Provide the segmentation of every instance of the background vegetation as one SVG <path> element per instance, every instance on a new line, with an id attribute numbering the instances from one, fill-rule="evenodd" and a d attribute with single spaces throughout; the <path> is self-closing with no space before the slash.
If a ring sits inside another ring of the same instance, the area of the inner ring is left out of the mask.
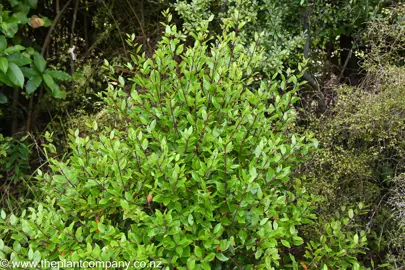
<path id="1" fill-rule="evenodd" d="M 139 0 L 90 1 L 74 0 L 8 0 L 0 3 L 0 225 L 0 257 L 15 261 L 64 260 L 161 260 L 165 269 L 400 269 L 405 266 L 405 187 L 404 142 L 405 114 L 404 86 L 405 6 L 401 1 L 347 0 L 333 1 L 291 0 L 286 1 L 264 0 Z"/>

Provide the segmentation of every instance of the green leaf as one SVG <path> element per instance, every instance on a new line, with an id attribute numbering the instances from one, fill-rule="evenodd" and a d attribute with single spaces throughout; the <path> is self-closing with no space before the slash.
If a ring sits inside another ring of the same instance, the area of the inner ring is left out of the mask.
<path id="1" fill-rule="evenodd" d="M 37 8 L 37 4 L 38 0 L 27 0 L 27 1 L 29 5 L 32 9 L 36 9 Z"/>
<path id="2" fill-rule="evenodd" d="M 4 104 L 8 102 L 8 98 L 2 93 L 0 93 L 0 104 Z"/>
<path id="3" fill-rule="evenodd" d="M 213 233 L 216 234 L 222 229 L 222 227 L 221 223 L 218 223 L 214 228 Z"/>
<path id="4" fill-rule="evenodd" d="M 291 248 L 291 246 L 289 242 L 285 240 L 281 240 L 282 245 L 283 245 L 288 248 Z"/>
<path id="5" fill-rule="evenodd" d="M 6 214 L 4 210 L 2 209 L 0 214 L 2 219 L 6 219 Z"/>
<path id="6" fill-rule="evenodd" d="M 27 234 L 30 235 L 32 235 L 33 231 L 32 228 L 28 222 L 29 221 L 24 220 L 23 219 L 21 223 L 22 225 L 22 231 Z"/>
<path id="7" fill-rule="evenodd" d="M 194 219 L 192 215 L 190 213 L 188 216 L 188 223 L 191 225 L 195 224 L 194 223 Z"/>
<path id="8" fill-rule="evenodd" d="M 65 96 L 63 92 L 59 90 L 61 89 L 59 87 L 56 83 L 54 86 L 54 88 L 52 92 L 52 96 L 55 98 L 65 98 Z"/>
<path id="9" fill-rule="evenodd" d="M 27 94 L 31 94 L 33 92 L 41 85 L 42 81 L 42 77 L 36 75 L 36 76 L 31 77 L 28 81 L 26 85 L 26 92 Z"/>
<path id="10" fill-rule="evenodd" d="M 8 62 L 7 58 L 3 57 L 0 57 L 0 69 L 5 75 L 7 71 L 8 69 Z"/>
<path id="11" fill-rule="evenodd" d="M 19 20 L 15 18 L 12 18 L 7 21 L 4 21 L 1 25 L 1 29 L 4 35 L 9 38 L 13 38 L 16 33 L 17 33 L 18 29 Z"/>
<path id="12" fill-rule="evenodd" d="M 201 248 L 199 246 L 195 246 L 194 249 L 194 254 L 197 256 L 195 257 L 201 258 L 203 255 Z"/>
<path id="13" fill-rule="evenodd" d="M 351 220 L 354 216 L 354 212 L 353 209 L 351 209 L 348 211 L 348 215 Z"/>
<path id="14" fill-rule="evenodd" d="M 9 63 L 9 67 L 7 73 L 7 75 L 12 83 L 16 86 L 20 88 L 23 88 L 24 84 L 24 76 L 20 68 L 14 63 Z"/>
<path id="15" fill-rule="evenodd" d="M 0 38 L 0 54 L 3 54 L 5 50 L 7 47 L 7 41 L 5 36 L 1 35 Z"/>
<path id="16" fill-rule="evenodd" d="M 55 89 L 55 83 L 52 77 L 48 74 L 43 74 L 43 79 L 45 83 L 46 87 L 47 86 L 53 93 Z"/>
<path id="17" fill-rule="evenodd" d="M 182 256 L 183 252 L 183 248 L 181 246 L 177 246 L 175 249 L 176 253 L 180 256 Z"/>
<path id="18" fill-rule="evenodd" d="M 46 62 L 42 55 L 38 54 L 40 53 L 35 53 L 34 56 L 34 65 L 39 72 L 42 73 L 45 71 L 46 66 Z"/>
<path id="19" fill-rule="evenodd" d="M 209 261 L 207 262 L 214 260 L 215 256 L 215 253 L 211 252 L 211 253 L 207 255 L 204 259 L 204 261 Z"/>
<path id="20" fill-rule="evenodd" d="M 359 242 L 359 237 L 357 233 L 354 235 L 354 243 L 357 245 Z"/>
<path id="21" fill-rule="evenodd" d="M 21 70 L 26 78 L 30 78 L 34 76 L 41 76 L 41 74 L 39 73 L 34 69 L 30 67 L 31 68 L 25 67 L 20 67 Z"/>
<path id="22" fill-rule="evenodd" d="M 11 214 L 10 219 L 10 223 L 11 225 L 15 225 L 16 224 L 18 220 L 16 216 L 13 214 Z"/>
<path id="23" fill-rule="evenodd" d="M 26 53 L 12 53 L 7 56 L 8 61 L 17 64 L 18 66 L 22 66 L 30 64 L 32 61 L 28 54 Z"/>
<path id="24" fill-rule="evenodd" d="M 8 47 L 8 48 L 4 50 L 4 54 L 8 55 L 13 53 L 21 51 L 25 49 L 26 48 L 20 45 L 16 45 L 14 46 Z"/>
<path id="25" fill-rule="evenodd" d="M 31 247 L 28 252 L 28 259 L 30 260 L 34 259 L 33 258 L 34 253 Z"/>
<path id="26" fill-rule="evenodd" d="M 40 262 L 41 258 L 41 252 L 40 254 L 39 250 L 36 250 L 34 253 L 33 261 L 38 262 Z"/>
<path id="27" fill-rule="evenodd" d="M 5 84 L 11 87 L 15 87 L 15 85 L 11 82 L 9 77 L 5 74 L 4 75 L 1 71 L 0 74 L 0 82 Z"/>
<path id="28" fill-rule="evenodd" d="M 223 262 L 228 260 L 229 258 L 222 254 L 223 253 L 218 253 L 217 255 L 216 253 L 216 258 L 221 261 L 223 261 Z"/>
<path id="29" fill-rule="evenodd" d="M 49 27 L 52 23 L 52 22 L 48 17 L 42 16 L 40 17 L 43 19 L 44 23 L 43 27 Z"/>
<path id="30" fill-rule="evenodd" d="M 187 261 L 187 265 L 188 269 L 195 269 L 195 259 L 191 257 L 189 257 Z"/>
<path id="31" fill-rule="evenodd" d="M 46 69 L 45 74 L 49 74 L 54 80 L 59 81 L 67 81 L 71 80 L 71 76 L 68 74 L 62 71 L 54 70 L 47 70 Z"/>
<path id="32" fill-rule="evenodd" d="M 125 81 L 123 77 L 121 76 L 119 76 L 118 79 L 119 82 L 121 87 L 124 87 L 125 85 Z"/>

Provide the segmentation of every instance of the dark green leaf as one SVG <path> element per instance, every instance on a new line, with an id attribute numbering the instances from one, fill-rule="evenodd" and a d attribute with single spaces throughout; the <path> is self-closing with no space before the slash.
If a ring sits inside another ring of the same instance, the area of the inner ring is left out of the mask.
<path id="1" fill-rule="evenodd" d="M 43 27 L 49 27 L 52 23 L 52 22 L 48 17 L 42 16 L 40 17 L 43 19 L 44 23 Z"/>
<path id="2" fill-rule="evenodd" d="M 27 94 L 31 94 L 33 92 L 41 85 L 42 81 L 42 77 L 38 76 L 32 76 L 28 81 L 26 85 L 26 92 Z"/>
<path id="3" fill-rule="evenodd" d="M 22 66 L 30 64 L 32 61 L 30 57 L 25 53 L 12 53 L 7 56 L 8 61 L 17 64 L 18 66 Z"/>
<path id="4" fill-rule="evenodd" d="M 2 54 L 7 47 L 7 41 L 5 36 L 0 36 L 0 54 Z"/>
<path id="5" fill-rule="evenodd" d="M 34 64 L 37 69 L 40 73 L 43 73 L 45 71 L 46 63 L 45 59 L 38 53 L 35 53 L 34 56 Z"/>
<path id="6" fill-rule="evenodd" d="M 20 88 L 23 88 L 24 84 L 24 76 L 20 68 L 14 63 L 9 63 L 9 67 L 6 75 L 7 75 L 12 83 L 16 86 Z"/>
<path id="7" fill-rule="evenodd" d="M 62 71 L 54 70 L 46 70 L 45 74 L 49 74 L 54 80 L 59 81 L 66 81 L 71 80 L 71 76 L 68 74 Z"/>
<path id="8" fill-rule="evenodd" d="M 0 93 L 0 104 L 4 104 L 8 102 L 8 98 L 2 93 Z"/>
<path id="9" fill-rule="evenodd" d="M 37 4 L 38 0 L 27 0 L 27 1 L 29 5 L 32 9 L 36 9 L 37 8 Z"/>
<path id="10" fill-rule="evenodd" d="M 31 68 L 25 67 L 20 67 L 21 70 L 26 78 L 30 78 L 34 76 L 41 76 L 41 74 L 39 73 L 34 69 L 30 67 Z"/>
<path id="11" fill-rule="evenodd" d="M 1 82 L 9 86 L 14 87 L 14 85 L 10 80 L 10 78 L 6 75 L 4 73 L 0 72 L 0 82 Z"/>
<path id="12" fill-rule="evenodd" d="M 18 5 L 19 3 L 19 1 L 17 0 L 9 0 L 8 2 L 10 3 L 11 7 L 14 7 Z"/>

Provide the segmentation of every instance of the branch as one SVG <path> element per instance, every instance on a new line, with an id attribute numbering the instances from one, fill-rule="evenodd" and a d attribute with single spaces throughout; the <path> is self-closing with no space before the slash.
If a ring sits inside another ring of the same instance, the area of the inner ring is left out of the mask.
<path id="1" fill-rule="evenodd" d="M 309 17 L 308 6 L 306 12 L 305 10 L 304 19 L 304 28 L 307 36 L 306 41 L 304 45 L 304 58 L 307 59 L 309 58 L 311 40 L 310 33 L 310 28 Z M 303 76 L 303 77 L 308 83 L 312 88 L 318 91 L 320 90 L 319 84 L 311 73 L 307 71 L 306 70 Z"/>
<path id="2" fill-rule="evenodd" d="M 349 61 L 351 59 L 352 53 L 354 51 L 350 50 L 348 54 L 344 64 L 342 68 L 341 72 L 337 80 L 339 82 L 342 78 L 344 74 L 344 70 L 345 71 Z"/>
<path id="3" fill-rule="evenodd" d="M 65 5 L 60 12 L 57 9 L 57 14 L 51 25 L 49 29 L 43 45 L 41 49 L 41 55 L 43 56 L 45 53 L 45 51 L 49 44 L 50 43 L 52 34 L 61 17 L 61 16 L 66 9 L 68 7 L 72 0 L 69 0 Z M 60 1 L 57 1 L 57 6 L 59 6 L 58 2 Z"/>

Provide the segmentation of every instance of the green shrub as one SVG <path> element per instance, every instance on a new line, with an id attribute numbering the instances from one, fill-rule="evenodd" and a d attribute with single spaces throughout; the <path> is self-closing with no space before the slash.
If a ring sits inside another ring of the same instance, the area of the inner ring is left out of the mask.
<path id="1" fill-rule="evenodd" d="M 138 54 L 132 55 L 133 62 L 125 66 L 134 73 L 133 77 L 125 81 L 121 76 L 111 82 L 105 99 L 108 116 L 114 122 L 100 130 L 96 121 L 83 137 L 77 130 L 70 135 L 71 154 L 62 160 L 50 156 L 55 148 L 50 143 L 46 149 L 52 172 L 46 174 L 38 169 L 38 180 L 42 183 L 45 200 L 30 207 L 19 216 L 1 211 L 0 228 L 0 257 L 14 261 L 65 260 L 121 261 L 150 260 L 161 261 L 166 269 L 223 269 L 240 268 L 279 269 L 300 267 L 299 263 L 310 265 L 313 257 L 296 252 L 296 247 L 304 247 L 304 240 L 300 234 L 300 225 L 312 223 L 316 218 L 314 211 L 318 199 L 307 193 L 300 180 L 291 178 L 291 171 L 308 156 L 318 143 L 309 136 L 298 137 L 291 128 L 296 116 L 292 105 L 297 99 L 294 93 L 299 85 L 295 76 L 289 76 L 279 83 L 268 78 L 260 80 L 255 71 L 264 59 L 257 34 L 255 43 L 244 46 L 235 32 L 226 32 L 213 43 L 203 32 L 191 34 L 195 38 L 193 46 L 184 48 L 184 36 L 173 26 L 167 25 L 165 33 L 152 59 Z M 340 241 L 355 249 L 363 246 L 363 241 L 354 244 L 339 237 Z M 312 243 L 308 243 L 309 253 L 313 252 Z M 324 267 L 328 267 L 328 260 L 321 260 Z M 349 264 L 358 269 L 355 259 Z M 140 47 L 135 45 L 135 51 L 139 53 Z M 335 259 L 331 265 L 340 265 Z M 115 70 L 106 63 L 107 69 Z"/>

